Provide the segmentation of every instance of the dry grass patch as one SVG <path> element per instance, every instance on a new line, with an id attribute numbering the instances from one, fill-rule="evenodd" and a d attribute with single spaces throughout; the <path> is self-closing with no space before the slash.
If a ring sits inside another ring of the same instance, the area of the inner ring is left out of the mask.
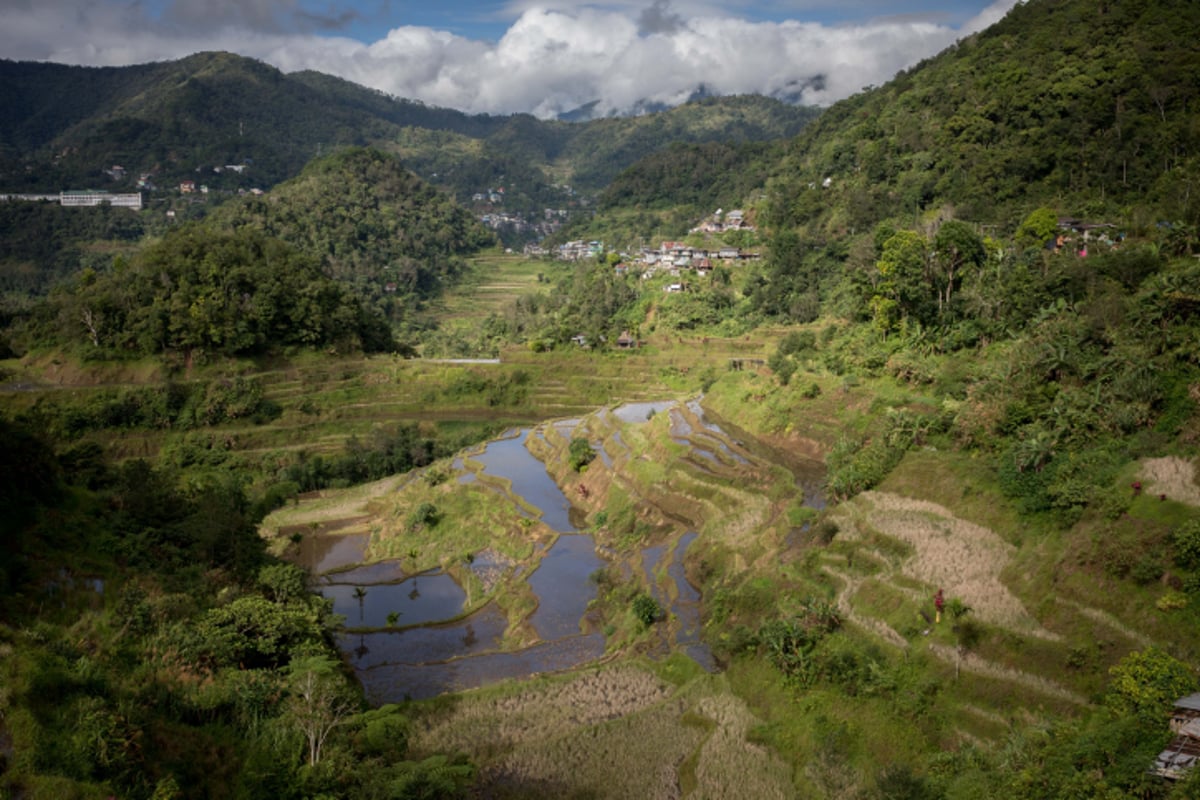
<path id="1" fill-rule="evenodd" d="M 791 767 L 769 749 L 748 741 L 750 730 L 762 723 L 741 700 L 728 693 L 703 698 L 696 706 L 695 712 L 714 723 L 712 733 L 700 749 L 695 766 L 696 789 L 693 796 L 704 798 L 728 798 L 735 800 L 746 798 L 788 798 L 794 795 L 791 779 Z"/>
<path id="2" fill-rule="evenodd" d="M 1020 601 L 1000 580 L 1000 573 L 1015 553 L 1015 548 L 1005 542 L 991 530 L 958 518 L 937 504 L 882 492 L 867 492 L 835 511 L 844 537 L 867 541 L 873 531 L 899 540 L 912 547 L 916 553 L 902 561 L 900 571 L 931 586 L 942 587 L 947 597 L 959 597 L 984 621 L 1052 638 L 1028 612 Z"/>
<path id="3" fill-rule="evenodd" d="M 748 741 L 749 731 L 761 723 L 731 692 L 724 678 L 703 676 L 676 689 L 647 670 L 631 664 L 476 694 L 469 693 L 417 720 L 411 744 L 415 755 L 456 751 L 467 752 L 481 767 L 481 780 L 489 797 L 510 797 L 683 798 L 784 798 L 793 796 L 790 766 L 764 746 Z"/>
<path id="4" fill-rule="evenodd" d="M 648 671 L 633 666 L 585 672 L 566 680 L 526 684 L 511 692 L 484 696 L 462 695 L 452 707 L 423 719 L 421 728 L 413 734 L 412 747 L 417 753 L 465 752 L 476 758 L 486 759 L 495 753 L 505 753 L 521 745 L 560 737 L 580 726 L 595 725 L 640 711 L 665 701 L 671 694 L 671 687 Z"/>
<path id="5" fill-rule="evenodd" d="M 1162 494 L 1171 499 L 1192 506 L 1200 506 L 1200 486 L 1197 482 L 1196 468 L 1194 463 L 1179 457 L 1164 457 L 1144 460 L 1141 465 L 1140 476 L 1149 486 L 1149 492 L 1157 494 Z"/>

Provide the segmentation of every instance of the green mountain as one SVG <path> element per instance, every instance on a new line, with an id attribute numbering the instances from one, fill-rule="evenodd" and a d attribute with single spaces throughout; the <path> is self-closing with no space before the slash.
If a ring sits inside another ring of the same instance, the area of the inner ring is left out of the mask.
<path id="1" fill-rule="evenodd" d="M 135 249 L 130 259 L 100 260 L 50 297 L 40 328 L 35 324 L 31 344 L 89 345 L 96 354 L 146 354 L 200 350 L 234 355 L 264 352 L 279 345 L 345 345 L 377 350 L 395 347 L 381 320 L 402 323 L 424 299 L 437 295 L 464 270 L 465 256 L 495 242 L 491 233 L 443 193 L 414 176 L 396 158 L 372 149 L 350 148 L 310 163 L 301 174 L 261 196 L 249 195 L 221 206 L 203 221 L 183 224 L 163 239 Z M 44 211 L 60 212 L 73 210 L 38 206 Z"/>
<path id="2" fill-rule="evenodd" d="M 699 99 L 672 109 L 636 117 L 612 117 L 581 123 L 538 120 L 528 115 L 515 115 L 482 138 L 443 130 L 406 128 L 398 140 L 396 152 L 422 177 L 450 188 L 465 203 L 475 194 L 495 187 L 504 187 L 504 210 L 539 213 L 543 207 L 568 208 L 578 205 L 577 194 L 588 195 L 603 191 L 623 170 L 678 143 L 719 143 L 727 146 L 744 142 L 763 142 L 792 137 L 819 114 L 817 109 L 791 106 L 759 95 Z"/>
<path id="3" fill-rule="evenodd" d="M 1200 132 L 1195 121 L 1200 110 L 1200 54 L 1194 44 L 1200 32 L 1200 7 L 1186 0 L 1112 2 L 1065 0 L 1018 4 L 1001 22 L 902 74 L 888 84 L 836 104 L 792 143 L 774 184 L 774 214 L 780 226 L 801 226 L 813 235 L 867 229 L 885 217 L 909 223 L 934 210 L 949 206 L 959 218 L 1002 222 L 1011 229 L 1024 214 L 1039 205 L 1051 205 L 1073 215 L 1098 219 L 1139 209 L 1161 219 L 1196 219 L 1197 207 L 1189 190 L 1199 175 Z"/>
<path id="4" fill-rule="evenodd" d="M 1199 217 L 1193 189 L 1200 176 L 1200 132 L 1195 123 L 1200 107 L 1200 56 L 1193 44 L 1200 31 L 1200 7 L 1186 1 L 1113 3 L 1082 1 L 1019 3 L 1002 21 L 898 75 L 893 81 L 833 105 L 782 149 L 764 158 L 713 159 L 709 169 L 681 197 L 693 197 L 698 186 L 743 187 L 748 169 L 763 180 L 732 202 L 747 204 L 766 186 L 763 221 L 778 229 L 796 229 L 808 243 L 868 231 L 882 219 L 909 226 L 937 218 L 960 218 L 998 226 L 1010 233 L 1027 213 L 1044 204 L 1064 214 L 1101 223 L 1111 217 L 1193 222 Z M 664 160 L 680 159 L 686 151 L 659 152 L 615 180 L 600 204 L 602 210 L 655 208 L 674 195 L 660 181 Z"/>
<path id="5" fill-rule="evenodd" d="M 130 186 L 140 173 L 153 173 L 160 186 L 198 177 L 215 188 L 267 187 L 293 176 L 314 156 L 343 145 L 394 144 L 422 176 L 452 187 L 461 199 L 504 182 L 515 183 L 533 205 L 561 197 L 552 184 L 574 182 L 591 192 L 638 158 L 675 141 L 754 140 L 794 135 L 816 112 L 757 97 L 707 99 L 665 112 L 627 119 L 606 119 L 580 124 L 540 120 L 528 115 L 470 115 L 382 94 L 338 78 L 309 71 L 287 74 L 257 61 L 226 53 L 201 53 L 177 61 L 118 68 L 92 68 L 0 61 L 0 185 L 9 190 L 57 190 L 66 186 L 107 184 L 106 170 L 119 163 L 127 173 L 115 185 Z M 459 165 L 441 165 L 437 137 L 427 142 L 401 135 L 404 128 L 437 132 L 482 143 L 475 158 Z M 243 172 L 212 170 L 227 165 L 247 165 Z"/>
<path id="6" fill-rule="evenodd" d="M 177 61 L 123 68 L 90 68 L 4 62 L 1 82 L 14 109 L 0 127 L 5 154 L 2 166 L 4 183 L 13 189 L 29 187 L 56 190 L 70 186 L 102 184 L 105 171 L 115 164 L 123 166 L 128 176 L 116 185 L 130 186 L 140 173 L 153 173 L 155 182 L 167 186 L 184 178 L 195 178 L 218 187 L 269 186 L 297 173 L 323 147 L 363 143 L 388 134 L 396 125 L 360 109 L 336 103 L 269 66 L 227 53 L 204 53 Z M 248 164 L 244 175 L 229 171 L 217 175 L 211 168 Z"/>

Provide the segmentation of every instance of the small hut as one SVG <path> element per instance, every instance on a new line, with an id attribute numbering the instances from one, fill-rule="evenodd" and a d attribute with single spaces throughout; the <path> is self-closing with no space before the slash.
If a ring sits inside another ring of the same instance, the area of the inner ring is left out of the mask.
<path id="1" fill-rule="evenodd" d="M 1169 725 L 1171 731 L 1176 734 L 1171 743 L 1157 757 L 1150 771 L 1155 774 L 1172 781 L 1185 777 L 1187 773 L 1200 759 L 1200 692 L 1179 699 L 1175 704 Z"/>

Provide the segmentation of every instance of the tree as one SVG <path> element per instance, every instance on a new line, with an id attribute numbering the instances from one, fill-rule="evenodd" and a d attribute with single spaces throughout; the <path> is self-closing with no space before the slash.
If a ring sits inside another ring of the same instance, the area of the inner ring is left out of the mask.
<path id="1" fill-rule="evenodd" d="M 921 319 L 929 292 L 926 241 L 922 235 L 913 231 L 898 231 L 886 241 L 876 265 L 881 277 L 872 305 L 877 325 L 886 333 L 896 326 L 899 317 L 914 317 Z"/>
<path id="2" fill-rule="evenodd" d="M 632 608 L 635 617 L 641 624 L 643 629 L 648 628 L 662 616 L 664 610 L 655 598 L 647 594 L 639 594 L 633 599 Z"/>
<path id="3" fill-rule="evenodd" d="M 969 224 L 956 220 L 952 220 L 943 224 L 939 229 L 933 244 L 936 289 L 938 293 L 938 310 L 939 318 L 949 314 L 952 293 L 961 282 L 964 271 L 970 268 L 977 268 L 984 262 L 985 254 L 982 240 Z"/>
<path id="4" fill-rule="evenodd" d="M 1058 228 L 1057 214 L 1051 209 L 1043 207 L 1030 213 L 1017 229 L 1016 234 L 1017 243 L 1024 248 L 1032 248 L 1041 247 L 1054 236 Z"/>
<path id="5" fill-rule="evenodd" d="M 1194 691 L 1200 683 L 1194 670 L 1160 649 L 1152 646 L 1142 651 L 1134 651 L 1109 670 L 1112 679 L 1105 703 L 1119 712 L 1143 716 L 1164 717 L 1175 700 Z"/>
<path id="6" fill-rule="evenodd" d="M 294 659 L 289 666 L 291 695 L 286 702 L 286 713 L 291 724 L 301 732 L 307 742 L 307 764 L 314 767 L 320 760 L 323 747 L 329 735 L 335 728 L 348 722 L 356 709 L 349 696 L 346 684 L 337 673 L 335 662 L 327 656 L 312 656 Z"/>
<path id="7" fill-rule="evenodd" d="M 571 467 L 575 472 L 579 472 L 595 458 L 595 452 L 587 439 L 575 437 L 571 441 L 569 447 L 569 462 Z"/>

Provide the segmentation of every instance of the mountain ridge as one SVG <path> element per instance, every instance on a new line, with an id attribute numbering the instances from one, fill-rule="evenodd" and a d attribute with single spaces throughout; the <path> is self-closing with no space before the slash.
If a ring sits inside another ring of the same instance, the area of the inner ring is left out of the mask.
<path id="1" fill-rule="evenodd" d="M 675 140 L 774 138 L 794 135 L 816 112 L 760 97 L 752 110 L 744 99 L 706 99 L 655 114 L 572 123 L 540 120 L 530 115 L 472 115 L 384 94 L 336 77 L 311 71 L 286 73 L 262 62 L 225 52 L 205 52 L 181 59 L 126 67 L 81 67 L 0 60 L 0 187 L 15 191 L 48 190 L 112 182 L 103 172 L 115 164 L 124 167 L 127 185 L 146 172 L 166 185 L 202 174 L 208 183 L 227 188 L 266 188 L 297 174 L 308 160 L 328 149 L 346 145 L 389 146 L 405 127 L 447 132 L 488 143 L 487 159 L 511 159 L 539 183 L 529 201 L 535 205 L 554 195 L 546 187 L 580 177 L 585 191 L 597 191 L 607 179 L 649 151 Z M 711 123 L 725 103 L 739 109 L 740 119 L 726 118 L 728 132 Z M 211 167 L 246 165 L 245 175 L 214 175 Z M 450 185 L 461 200 L 483 187 Z M 430 152 L 415 155 L 416 162 L 436 160 Z M 591 134 L 592 125 L 600 125 L 603 133 Z M 430 171 L 423 178 L 446 178 Z"/>

